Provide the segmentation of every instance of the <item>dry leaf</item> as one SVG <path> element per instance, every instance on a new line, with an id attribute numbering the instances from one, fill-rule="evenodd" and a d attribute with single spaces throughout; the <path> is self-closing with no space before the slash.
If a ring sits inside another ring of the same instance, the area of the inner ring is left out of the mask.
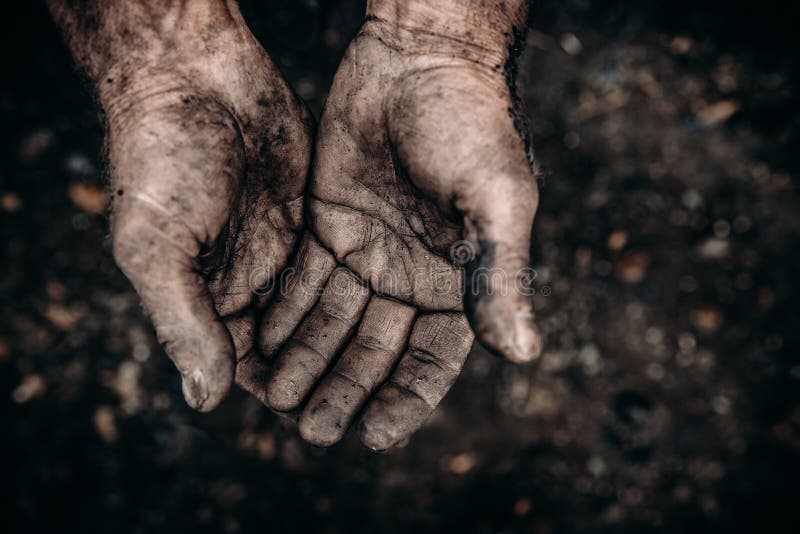
<path id="1" fill-rule="evenodd" d="M 710 126 L 722 123 L 727 120 L 737 112 L 740 108 L 739 102 L 734 100 L 725 100 L 705 106 L 697 112 L 698 119 L 703 123 Z"/>
<path id="2" fill-rule="evenodd" d="M 107 204 L 107 197 L 105 192 L 101 187 L 94 185 L 79 183 L 70 183 L 68 190 L 68 195 L 71 201 L 83 211 L 90 214 L 99 215 L 104 214 Z"/>
<path id="3" fill-rule="evenodd" d="M 632 251 L 620 257 L 615 263 L 614 268 L 615 276 L 620 280 L 629 284 L 637 284 L 644 280 L 646 276 L 648 267 L 651 259 L 649 254 L 644 251 Z"/>

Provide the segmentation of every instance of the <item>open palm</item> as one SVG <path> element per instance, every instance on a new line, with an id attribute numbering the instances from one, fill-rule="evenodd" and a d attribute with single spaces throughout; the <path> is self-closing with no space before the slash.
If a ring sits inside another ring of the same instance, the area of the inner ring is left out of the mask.
<path id="1" fill-rule="evenodd" d="M 541 341 L 534 327 L 530 297 L 513 286 L 529 264 L 530 233 L 537 200 L 536 187 L 522 141 L 514 126 L 511 93 L 500 70 L 446 55 L 408 54 L 381 41 L 379 24 L 368 22 L 350 47 L 337 72 L 320 124 L 308 207 L 313 236 L 308 236 L 296 266 L 298 278 L 269 310 L 261 329 L 262 351 L 277 358 L 265 401 L 277 410 L 294 410 L 306 402 L 299 420 L 303 437 L 322 446 L 338 441 L 361 409 L 366 406 L 359 425 L 362 442 L 373 449 L 385 449 L 412 434 L 427 418 L 458 376 L 473 340 L 470 322 L 484 345 L 514 361 L 528 361 L 539 353 Z M 303 318 L 300 328 L 293 332 L 288 317 Z"/>

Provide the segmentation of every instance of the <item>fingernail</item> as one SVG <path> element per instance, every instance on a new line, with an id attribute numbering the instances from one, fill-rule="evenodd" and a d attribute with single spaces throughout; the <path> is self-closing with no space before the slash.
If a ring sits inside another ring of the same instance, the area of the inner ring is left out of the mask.
<path id="1" fill-rule="evenodd" d="M 513 354 L 509 355 L 511 360 L 515 362 L 522 363 L 533 361 L 541 355 L 542 345 L 541 336 L 533 321 L 533 314 L 530 312 L 518 312 L 514 319 L 511 334 L 512 340 L 511 347 Z"/>
<path id="2" fill-rule="evenodd" d="M 203 372 L 199 369 L 195 369 L 187 374 L 182 376 L 182 391 L 187 404 L 194 409 L 201 411 L 208 400 L 210 395 L 207 381 Z"/>

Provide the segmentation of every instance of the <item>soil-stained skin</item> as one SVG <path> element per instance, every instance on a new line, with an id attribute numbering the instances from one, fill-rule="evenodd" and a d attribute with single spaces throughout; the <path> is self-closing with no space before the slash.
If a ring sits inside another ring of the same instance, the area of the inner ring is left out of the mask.
<path id="1" fill-rule="evenodd" d="M 520 93 L 529 111 L 537 159 L 545 173 L 531 259 L 544 275 L 535 318 L 548 338 L 540 366 L 509 366 L 474 347 L 463 371 L 435 414 L 407 445 L 382 456 L 368 455 L 348 436 L 330 450 L 318 451 L 247 395 L 235 393 L 210 414 L 191 414 L 174 388 L 179 377 L 152 338 L 128 284 L 112 266 L 104 242 L 108 220 L 72 190 L 95 192 L 98 129 L 84 85 L 76 80 L 38 1 L 17 2 L 7 20 L 5 75 L 14 82 L 0 86 L 4 156 L 0 161 L 0 388 L 3 532 L 143 531 L 154 533 L 275 530 L 415 532 L 548 530 L 552 532 L 790 532 L 797 519 L 797 482 L 800 471 L 800 368 L 797 309 L 800 292 L 795 266 L 800 262 L 799 111 L 795 21 L 786 2 L 749 3 L 679 2 L 537 0 L 528 47 L 520 60 Z M 328 75 L 348 44 L 330 36 L 355 35 L 364 13 L 357 0 L 319 1 L 318 26 L 277 39 L 264 35 L 286 61 L 319 101 L 330 89 Z M 252 0 L 251 26 L 273 30 L 273 7 L 305 12 L 306 1 Z M 559 45 L 571 31 L 584 47 L 573 56 Z"/>
<path id="2" fill-rule="evenodd" d="M 238 382 L 248 390 L 258 387 L 259 378 L 246 371 L 254 343 L 255 312 L 267 300 L 261 291 L 287 264 L 302 226 L 302 197 L 310 161 L 314 121 L 247 28 L 234 2 L 178 2 L 68 1 L 52 0 L 49 5 L 81 69 L 92 83 L 107 121 L 107 159 L 113 196 L 112 233 L 115 258 L 138 291 L 162 343 L 181 373 L 187 402 L 201 410 L 213 409 L 225 395 L 233 382 L 236 358 L 243 362 L 236 373 Z"/>
<path id="3" fill-rule="evenodd" d="M 537 203 L 536 185 L 519 127 L 509 111 L 515 104 L 503 66 L 513 63 L 514 29 L 525 9 L 504 14 L 512 3 L 475 2 L 472 8 L 492 14 L 484 25 L 448 19 L 442 10 L 423 2 L 371 2 L 365 24 L 346 52 L 333 83 L 320 124 L 308 204 L 312 230 L 321 245 L 309 245 L 303 261 L 354 274 L 346 299 L 329 298 L 330 285 L 301 328 L 292 335 L 281 323 L 279 313 L 308 304 L 302 291 L 269 310 L 262 328 L 263 352 L 277 357 L 277 371 L 267 387 L 266 402 L 277 410 L 301 409 L 300 432 L 310 442 L 325 446 L 338 441 L 363 408 L 358 431 L 369 448 L 386 449 L 408 436 L 424 422 L 458 376 L 474 337 L 468 323 L 486 346 L 513 361 L 528 361 L 538 356 L 542 343 L 534 325 L 531 299 L 507 285 L 528 265 L 531 228 Z M 406 349 L 385 341 L 388 323 L 393 331 L 411 332 Z M 451 253 L 459 245 L 467 248 L 467 279 Z M 500 277 L 484 276 L 474 295 L 470 293 L 475 271 L 497 273 Z M 350 345 L 343 341 L 356 330 L 351 307 L 364 316 Z M 314 388 L 317 379 L 343 349 L 331 372 Z"/>
<path id="4" fill-rule="evenodd" d="M 310 230 L 297 254 L 295 267 L 305 283 L 292 285 L 269 305 L 258 333 L 260 355 L 254 349 L 255 313 L 267 300 L 253 286 L 266 287 L 288 261 L 301 225 L 301 196 L 310 160 L 311 120 L 245 26 L 236 6 L 229 3 L 141 3 L 132 7 L 120 2 L 50 3 L 80 66 L 94 83 L 108 122 L 108 158 L 114 197 L 112 232 L 116 260 L 136 287 L 166 349 L 182 375 L 186 400 L 201 411 L 213 408 L 225 396 L 233 378 L 276 411 L 300 410 L 300 434 L 322 446 L 337 442 L 365 405 L 359 426 L 363 443 L 382 451 L 411 435 L 427 418 L 459 375 L 473 340 L 473 329 L 488 348 L 515 362 L 534 360 L 542 348 L 529 297 L 513 286 L 519 272 L 529 266 L 529 241 L 538 198 L 513 93 L 515 55 L 525 14 L 525 2 L 473 1 L 461 6 L 410 0 L 370 2 L 366 23 L 341 62 L 320 126 L 307 215 Z M 468 261 L 454 261 L 452 249 L 464 245 Z M 474 289 L 473 277 L 485 276 Z"/>

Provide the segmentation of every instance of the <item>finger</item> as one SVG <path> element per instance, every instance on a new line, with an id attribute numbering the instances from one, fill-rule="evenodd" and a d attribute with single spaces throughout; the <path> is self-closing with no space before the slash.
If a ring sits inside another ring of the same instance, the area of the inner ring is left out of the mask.
<path id="1" fill-rule="evenodd" d="M 459 375 L 471 346 L 474 336 L 464 315 L 459 313 L 436 313 L 419 317 L 414 325 L 407 349 L 388 381 L 369 402 L 359 425 L 359 435 L 363 444 L 372 450 L 385 450 L 409 437 L 424 424 Z"/>
<path id="2" fill-rule="evenodd" d="M 216 247 L 205 252 L 201 260 L 218 313 L 224 317 L 234 315 L 251 306 L 256 310 L 262 310 L 272 297 L 281 273 L 289 264 L 290 255 L 297 247 L 299 235 L 293 228 L 298 217 L 300 199 L 281 205 L 274 205 L 266 193 L 243 195 L 238 210 L 245 215 L 234 219 L 224 230 L 226 234 L 218 238 Z"/>
<path id="3" fill-rule="evenodd" d="M 260 356 L 256 350 L 249 350 L 237 363 L 235 374 L 235 383 L 263 403 L 266 403 L 265 390 L 265 385 L 268 381 L 270 370 L 269 362 Z"/>
<path id="4" fill-rule="evenodd" d="M 405 347 L 416 311 L 413 307 L 389 299 L 373 296 L 360 322 L 358 333 L 348 346 L 333 368 L 316 388 L 300 417 L 299 430 L 304 439 L 318 446 L 328 446 L 340 441 L 349 425 L 368 397 L 388 376 L 395 362 Z"/>
<path id="5" fill-rule="evenodd" d="M 259 333 L 259 348 L 264 358 L 271 358 L 293 333 L 318 300 L 326 283 L 336 264 L 334 257 L 315 240 L 310 234 L 306 234 L 300 245 L 291 271 L 281 275 L 276 298 L 269 306 L 262 320 Z"/>
<path id="6" fill-rule="evenodd" d="M 332 361 L 339 352 L 354 329 L 369 299 L 369 289 L 346 268 L 338 268 L 332 273 L 321 297 L 289 341 L 281 350 L 277 359 L 274 370 L 266 386 L 266 402 L 272 408 L 279 411 L 287 411 L 297 408 Z"/>
<path id="7" fill-rule="evenodd" d="M 248 312 L 223 318 L 223 322 L 229 333 L 233 343 L 236 360 L 239 361 L 248 353 L 252 351 L 253 347 L 254 331 L 254 318 L 252 313 Z"/>
<path id="8" fill-rule="evenodd" d="M 265 385 L 269 379 L 271 368 L 270 362 L 261 357 L 256 349 L 252 349 L 237 362 L 235 382 L 247 392 L 251 394 L 266 405 L 265 389 Z M 290 421 L 296 425 L 298 422 L 299 414 L 297 410 L 285 412 L 273 412 L 283 419 Z"/>
<path id="9" fill-rule="evenodd" d="M 193 266 L 192 257 L 194 251 L 185 249 L 176 241 L 168 221 L 142 207 L 117 219 L 114 229 L 114 253 L 117 263 L 130 280 L 140 296 L 145 310 L 153 322 L 158 339 L 182 376 L 182 390 L 187 403 L 198 411 L 210 411 L 226 396 L 233 380 L 234 370 L 234 348 L 230 334 L 218 317 L 206 284 Z"/>
<path id="10" fill-rule="evenodd" d="M 255 327 L 255 322 L 252 314 L 247 314 L 228 317 L 224 319 L 225 325 L 231 335 L 235 350 L 236 362 L 234 382 L 241 388 L 259 398 L 259 392 L 263 391 L 263 385 L 266 381 L 268 370 L 267 362 L 260 357 L 253 344 Z"/>
<path id="11" fill-rule="evenodd" d="M 541 338 L 535 327 L 530 288 L 523 286 L 530 281 L 530 243 L 532 226 L 538 200 L 538 192 L 524 144 L 510 109 L 511 98 L 508 89 L 494 84 L 472 70 L 455 68 L 433 71 L 421 86 L 412 80 L 394 107 L 390 121 L 390 136 L 395 144 L 399 158 L 415 185 L 436 199 L 443 211 L 450 207 L 464 220 L 466 244 L 473 257 L 464 264 L 466 271 L 464 309 L 480 341 L 491 350 L 517 362 L 533 360 L 541 352 Z"/>

